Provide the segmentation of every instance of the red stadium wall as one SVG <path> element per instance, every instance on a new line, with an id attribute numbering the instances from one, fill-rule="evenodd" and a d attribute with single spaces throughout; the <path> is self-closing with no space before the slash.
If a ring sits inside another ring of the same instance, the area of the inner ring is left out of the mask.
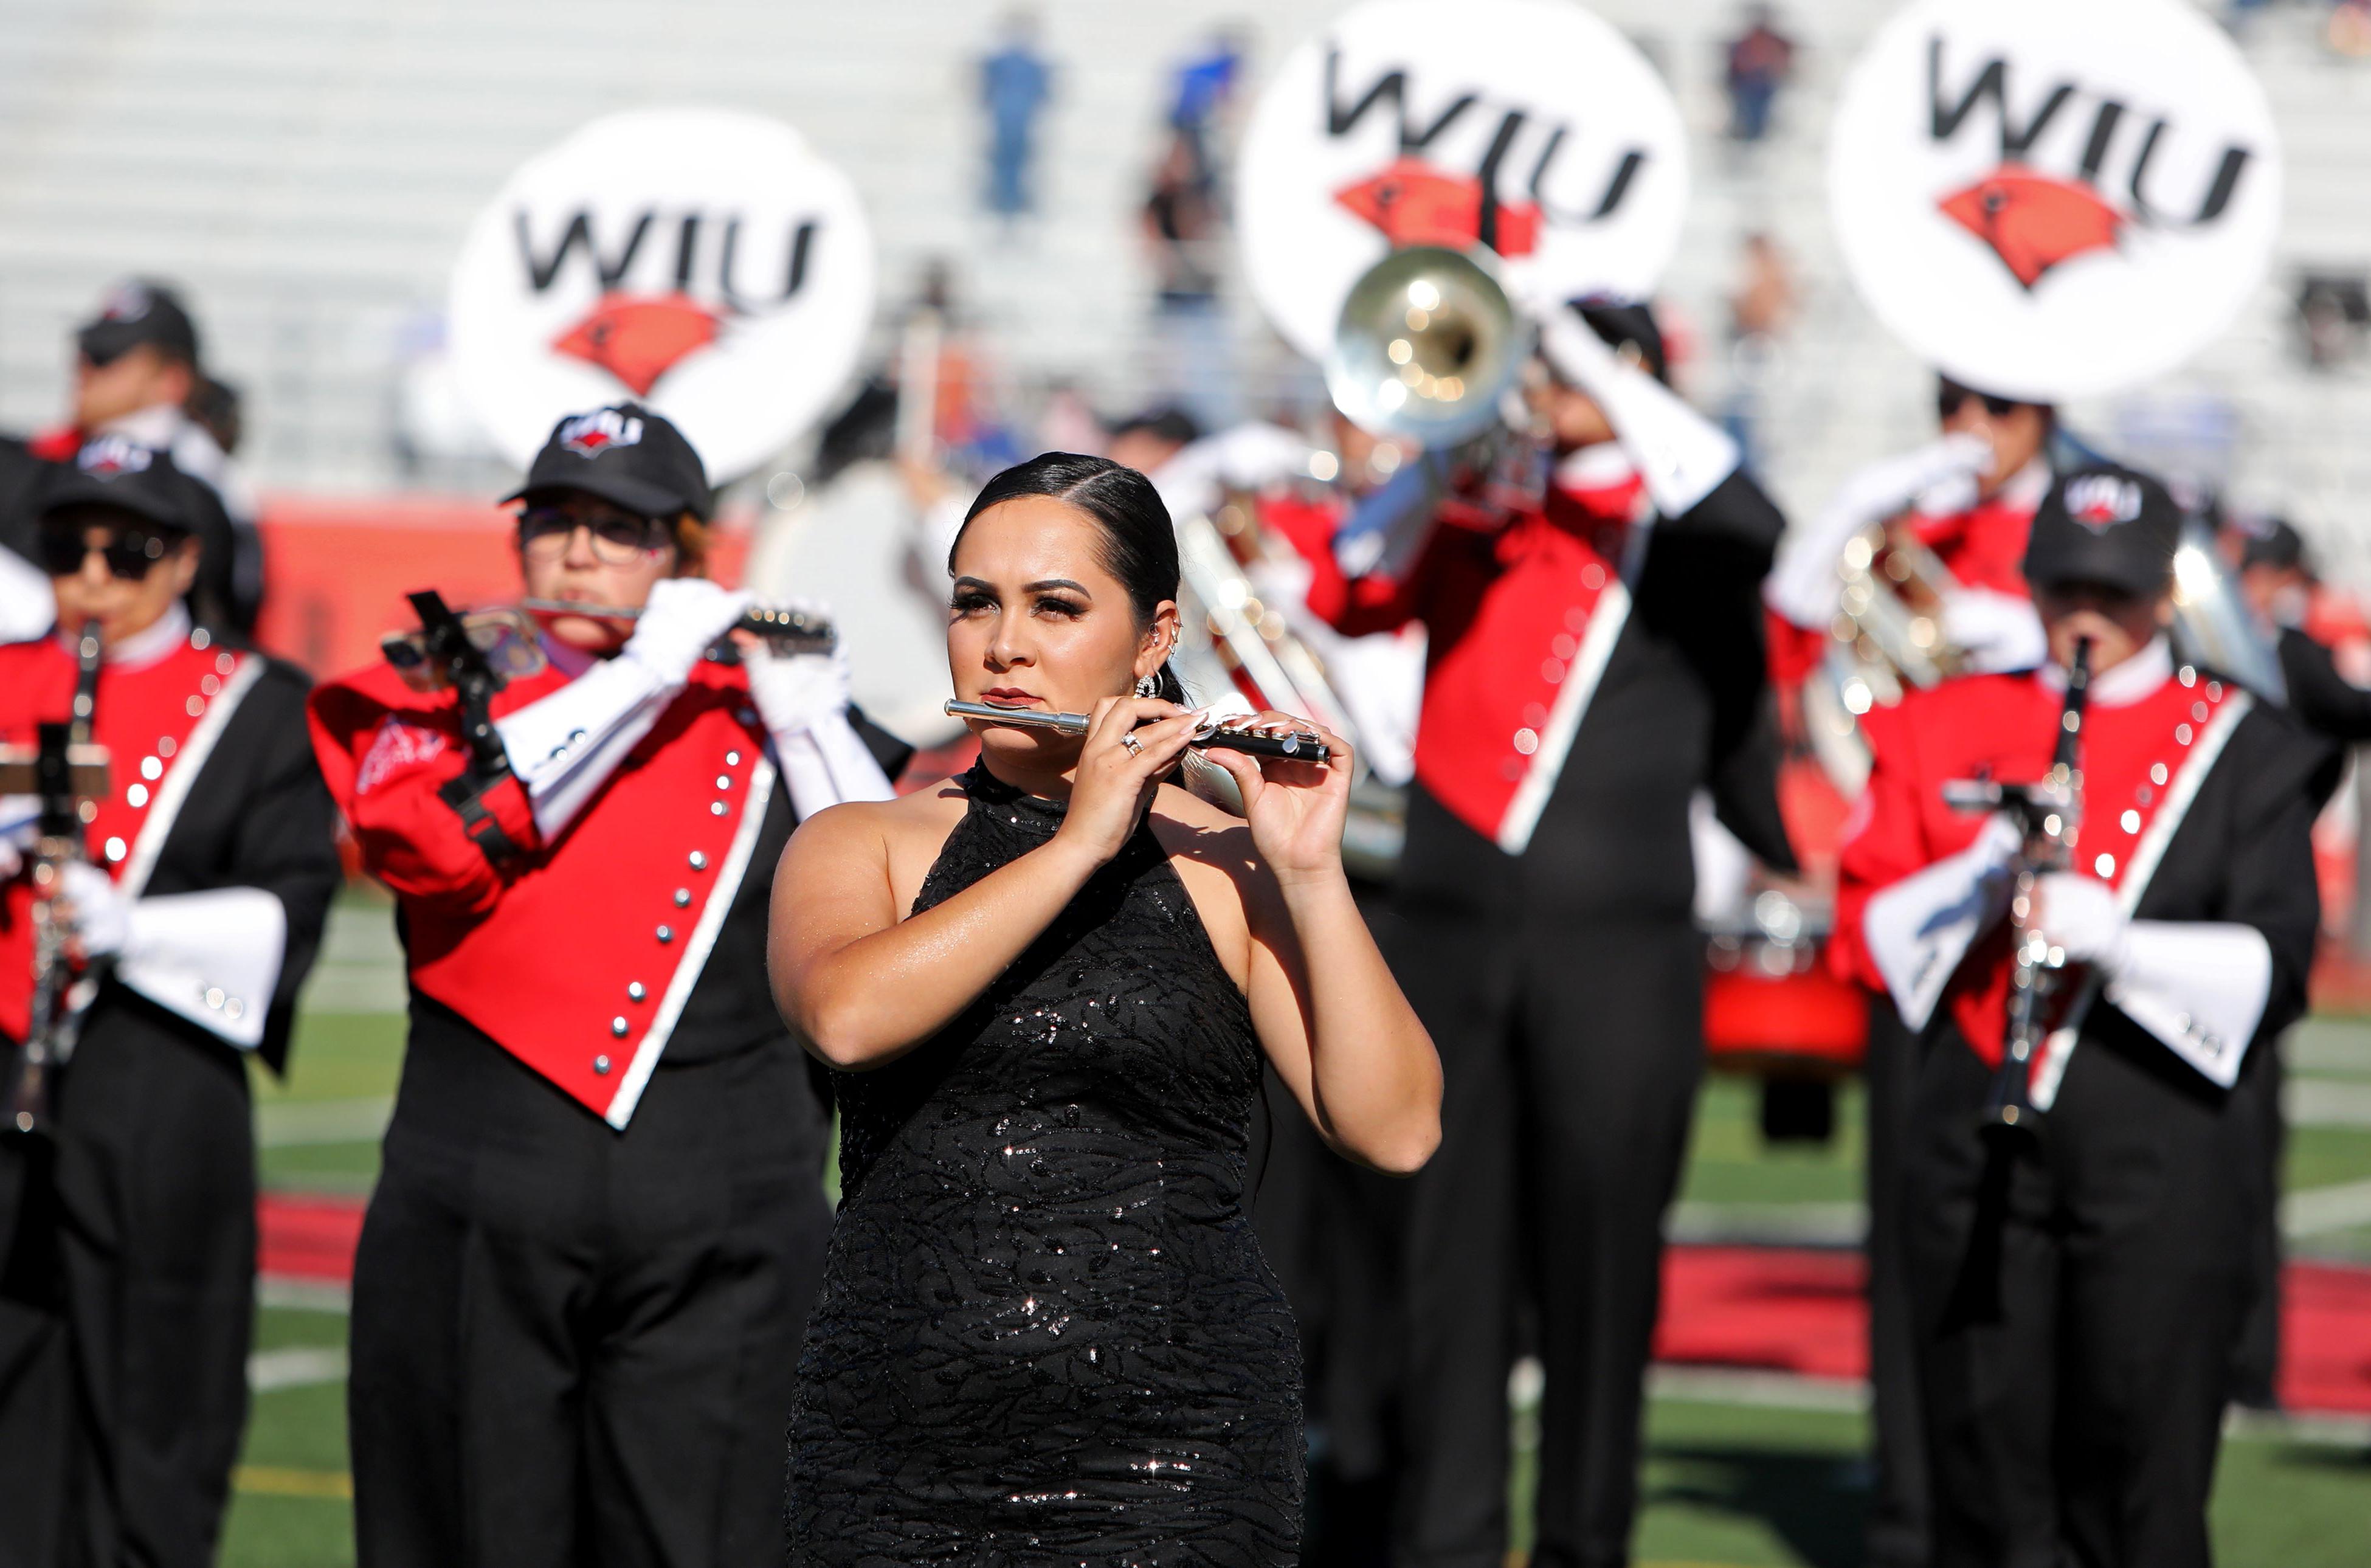
<path id="1" fill-rule="evenodd" d="M 318 678 L 336 674 L 377 659 L 381 635 L 417 624 L 403 596 L 434 587 L 458 609 L 509 602 L 519 591 L 510 515 L 497 506 L 470 501 L 411 497 L 275 497 L 264 507 L 261 520 L 268 570 L 266 606 L 257 633 L 264 648 L 304 666 Z M 738 582 L 748 551 L 749 532 L 729 528 L 719 528 L 711 552 L 711 573 L 727 583 Z"/>

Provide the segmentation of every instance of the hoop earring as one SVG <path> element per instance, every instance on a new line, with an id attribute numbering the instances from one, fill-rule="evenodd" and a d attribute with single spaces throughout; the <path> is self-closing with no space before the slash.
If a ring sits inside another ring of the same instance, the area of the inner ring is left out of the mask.
<path id="1" fill-rule="evenodd" d="M 1134 690 L 1134 695 L 1139 698 L 1152 698 L 1159 694 L 1160 684 L 1156 674 L 1144 675 L 1137 680 Z"/>

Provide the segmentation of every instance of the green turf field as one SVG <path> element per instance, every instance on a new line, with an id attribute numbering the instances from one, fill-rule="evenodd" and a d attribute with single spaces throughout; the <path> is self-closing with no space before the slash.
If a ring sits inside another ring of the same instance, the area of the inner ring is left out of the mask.
<path id="1" fill-rule="evenodd" d="M 1668 1378 L 1651 1403 L 1637 1560 L 1667 1568 L 1843 1567 L 1859 1563 L 1865 1419 L 1834 1394 L 1740 1380 Z M 231 1568 L 330 1568 L 352 1562 L 340 1361 L 345 1321 L 333 1296 L 272 1292 L 260 1315 L 251 1377 L 258 1388 L 223 1560 Z M 266 1185 L 290 1192 L 366 1192 L 399 1060 L 400 1019 L 387 1010 L 400 992 L 384 970 L 392 950 L 382 911 L 360 900 L 343 907 L 285 1086 L 259 1080 L 259 1125 Z M 2318 1430 L 2281 1427 L 2244 1432 L 2225 1446 L 2213 1521 L 2225 1568 L 2356 1568 L 2371 1560 L 2371 1423 Z M 1838 1136 L 1823 1146 L 1764 1147 L 1749 1085 L 1716 1078 L 1705 1094 L 1675 1227 L 1683 1234 L 1762 1233 L 1815 1239 L 1857 1229 L 1857 1099 L 1848 1092 L 1837 1110 Z M 2286 1219 L 2294 1255 L 2371 1262 L 2371 1022 L 2322 1019 L 2307 1024 L 2290 1043 L 2292 1138 Z M 1530 1478 L 1516 1476 L 1519 1504 Z"/>

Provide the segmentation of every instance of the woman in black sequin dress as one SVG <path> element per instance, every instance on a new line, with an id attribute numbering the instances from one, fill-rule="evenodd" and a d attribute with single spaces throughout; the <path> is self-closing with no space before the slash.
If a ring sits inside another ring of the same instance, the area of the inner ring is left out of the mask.
<path id="1" fill-rule="evenodd" d="M 1265 1058 L 1337 1150 L 1383 1169 L 1412 1172 L 1438 1142 L 1439 1063 L 1354 909 L 1338 857 L 1347 768 L 1212 753 L 1243 791 L 1243 821 L 1168 784 L 1195 726 L 1165 663 L 1176 642 L 1178 558 L 1168 516 L 1143 476 L 1099 459 L 1051 453 L 998 476 L 977 500 L 951 556 L 950 663 L 956 694 L 972 702 L 1095 715 L 1087 737 L 983 724 L 979 764 L 936 791 L 818 814 L 793 840 L 776 879 L 771 977 L 784 1013 L 834 1073 L 842 1121 L 842 1203 L 800 1370 L 787 1492 L 790 1557 L 795 1565 L 1284 1565 L 1298 1560 L 1301 1489 L 1301 1369 L 1295 1327 L 1243 1210 L 1249 1127 Z"/>

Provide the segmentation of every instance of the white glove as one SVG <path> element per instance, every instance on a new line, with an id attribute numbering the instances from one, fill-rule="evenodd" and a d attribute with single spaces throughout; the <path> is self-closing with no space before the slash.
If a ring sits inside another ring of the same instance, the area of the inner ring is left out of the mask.
<path id="1" fill-rule="evenodd" d="M 2005 813 L 1995 813 L 1967 848 L 1901 879 L 1870 897 L 1862 920 L 1864 942 L 1905 1024 L 1922 1029 L 1976 937 L 1991 927 L 2007 907 L 2007 865 L 2023 842 L 2023 830 Z"/>
<path id="2" fill-rule="evenodd" d="M 632 660 L 666 685 L 682 685 L 707 648 L 728 632 L 747 610 L 751 596 L 744 591 L 729 591 L 704 578 L 664 579 L 653 587 L 634 631 L 620 656 Z"/>
<path id="3" fill-rule="evenodd" d="M 1791 623 L 1809 629 L 1824 629 L 1836 614 L 1842 589 L 1837 563 L 1848 540 L 1869 527 L 1913 507 L 1932 514 L 1960 510 L 1974 499 L 1976 478 L 1994 463 L 1992 447 L 1982 436 L 1957 434 L 1867 466 L 1851 475 L 1810 523 L 1788 532 L 1764 587 L 1765 603 Z"/>
<path id="4" fill-rule="evenodd" d="M 1541 351 L 1558 374 L 1596 401 L 1661 516 L 1674 518 L 1693 509 L 1738 467 L 1741 456 L 1735 441 L 1644 369 L 1623 361 L 1568 304 L 1558 302 L 1532 311 L 1539 324 Z"/>
<path id="5" fill-rule="evenodd" d="M 2048 636 L 2030 599 L 1984 588 L 1964 587 L 1946 592 L 1939 615 L 1944 641 L 1964 651 L 1972 673 L 2001 673 L 2036 668 L 2048 657 Z"/>
<path id="6" fill-rule="evenodd" d="M 63 866 L 64 898 L 69 908 L 75 935 L 86 955 L 94 958 L 121 952 L 130 935 L 132 901 L 123 898 L 108 872 L 82 861 L 69 861 Z"/>
<path id="7" fill-rule="evenodd" d="M 745 653 L 744 663 L 755 703 L 769 731 L 778 738 L 810 730 L 824 718 L 843 714 L 850 703 L 850 674 L 844 645 L 837 645 L 827 652 L 778 653 L 768 647 Z M 804 610 L 814 607 L 793 606 Z"/>
<path id="8" fill-rule="evenodd" d="M 0 882 L 13 878 L 24 866 L 24 852 L 32 848 L 39 836 L 40 797 L 30 795 L 0 796 Z"/>
<path id="9" fill-rule="evenodd" d="M 2031 923 L 2052 947 L 2063 950 L 2067 960 L 2090 964 L 2106 981 L 2119 977 L 2129 961 L 2131 923 L 2119 906 L 2117 892 L 2105 882 L 2078 873 L 2053 872 L 2038 878 L 2038 906 Z"/>

